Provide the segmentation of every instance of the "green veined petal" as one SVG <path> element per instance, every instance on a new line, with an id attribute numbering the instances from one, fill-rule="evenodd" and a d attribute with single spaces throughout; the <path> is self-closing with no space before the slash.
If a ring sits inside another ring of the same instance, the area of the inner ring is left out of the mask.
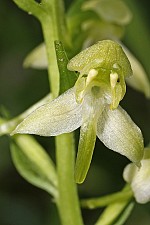
<path id="1" fill-rule="evenodd" d="M 110 149 L 115 151 L 121 154 L 126 156 L 128 158 L 133 162 L 139 166 L 140 162 L 143 157 L 144 149 L 143 142 L 143 138 L 140 130 L 132 120 L 128 114 L 119 106 L 118 108 L 114 110 L 110 110 L 108 105 L 107 107 L 106 105 L 105 109 L 100 117 L 98 121 L 97 130 L 97 135 L 102 142 Z"/>
<path id="2" fill-rule="evenodd" d="M 94 120 L 91 120 L 90 117 L 88 121 L 87 119 L 82 125 L 80 131 L 80 138 L 79 143 L 77 156 L 75 168 L 75 181 L 78 183 L 82 183 L 84 180 L 87 174 L 91 162 L 95 144 L 96 138 L 96 125 Z"/>
<path id="3" fill-rule="evenodd" d="M 0 120 L 0 136 L 4 135 L 5 134 L 10 134 L 20 122 L 24 119 L 30 114 L 38 108 L 43 105 L 47 103 L 48 102 L 52 101 L 52 96 L 53 95 L 49 94 L 42 99 L 33 105 L 22 113 L 16 117 L 12 119 L 7 121 L 8 120 L 2 120 L 2 123 Z"/>
<path id="4" fill-rule="evenodd" d="M 59 135 L 59 134 L 71 132 L 79 127 L 81 124 L 82 119 L 81 114 L 81 104 L 77 104 L 75 98 L 74 89 L 72 88 L 54 100 L 42 106 L 29 115 L 29 116 L 20 123 L 12 134 L 21 133 L 35 134 L 43 136 L 52 136 Z"/>

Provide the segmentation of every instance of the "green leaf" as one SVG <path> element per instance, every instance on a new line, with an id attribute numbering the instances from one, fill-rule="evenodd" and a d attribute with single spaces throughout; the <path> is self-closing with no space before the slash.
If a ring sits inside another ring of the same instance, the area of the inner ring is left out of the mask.
<path id="1" fill-rule="evenodd" d="M 67 65 L 69 61 L 66 54 L 65 50 L 61 42 L 59 41 L 55 41 L 55 47 L 57 59 L 58 66 L 60 74 L 60 87 L 59 94 L 61 94 L 68 90 L 69 88 L 73 87 L 77 79 L 77 77 L 76 73 L 72 72 L 67 69 Z"/>
<path id="2" fill-rule="evenodd" d="M 51 159 L 45 151 L 31 136 L 25 135 L 16 135 L 12 144 L 11 142 L 11 152 L 13 161 L 16 168 L 21 175 L 30 183 L 46 191 L 51 194 L 55 197 L 57 197 L 57 177 L 54 165 Z"/>

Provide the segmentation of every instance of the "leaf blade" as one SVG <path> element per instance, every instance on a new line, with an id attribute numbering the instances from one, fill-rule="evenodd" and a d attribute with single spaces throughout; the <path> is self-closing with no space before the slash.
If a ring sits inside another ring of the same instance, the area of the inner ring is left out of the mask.
<path id="1" fill-rule="evenodd" d="M 55 41 L 55 47 L 57 59 L 58 66 L 60 74 L 60 85 L 59 94 L 61 94 L 68 90 L 69 89 L 73 87 L 77 79 L 77 74 L 75 74 L 75 72 L 70 71 L 67 69 L 67 65 L 69 61 L 64 48 L 61 42 L 59 41 Z"/>
<path id="2" fill-rule="evenodd" d="M 55 167 L 50 157 L 44 150 L 31 136 L 25 135 L 18 135 L 14 137 L 14 142 L 11 143 L 11 152 L 13 161 L 16 168 L 22 177 L 23 177 L 29 182 L 35 186 L 47 191 L 49 193 L 56 197 L 57 195 L 57 175 L 55 169 Z"/>

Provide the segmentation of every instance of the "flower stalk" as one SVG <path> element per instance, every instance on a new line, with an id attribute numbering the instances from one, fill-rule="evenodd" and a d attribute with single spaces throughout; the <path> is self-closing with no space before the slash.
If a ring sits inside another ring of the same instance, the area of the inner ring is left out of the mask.
<path id="1" fill-rule="evenodd" d="M 83 208 L 87 208 L 94 209 L 96 208 L 108 206 L 110 204 L 120 201 L 125 201 L 131 199 L 133 195 L 133 193 L 130 187 L 130 186 L 125 185 L 127 186 L 121 191 L 111 194 L 97 198 L 85 199 L 81 200 L 81 205 Z"/>
<path id="2" fill-rule="evenodd" d="M 58 204 L 58 208 L 62 224 L 65 225 L 69 224 L 72 225 L 83 225 L 80 211 L 78 198 L 77 191 L 74 179 L 74 143 L 73 134 L 62 134 L 56 138 L 56 159 L 57 163 L 58 181 L 58 187 L 59 195 Z M 62 26 L 58 26 L 59 13 L 63 15 L 62 1 L 54 1 L 52 5 L 53 19 L 47 20 L 42 20 L 41 22 L 45 41 L 46 45 L 48 60 L 48 66 L 49 80 L 51 88 L 52 93 L 54 98 L 58 95 L 59 89 L 59 72 L 57 62 L 55 48 L 54 43 L 57 39 L 58 41 L 62 35 L 60 34 Z M 63 21 L 62 17 L 59 21 Z"/>
<path id="3" fill-rule="evenodd" d="M 81 225 L 83 224 L 79 207 L 79 203 L 77 195 L 77 191 L 74 179 L 74 165 L 75 153 L 73 133 L 68 133 L 70 134 L 63 134 L 59 136 L 56 137 L 56 148 L 57 150 L 56 154 L 57 162 L 57 166 L 59 185 L 59 202 L 58 204 L 60 212 L 61 220 L 63 225 Z"/>
<path id="4" fill-rule="evenodd" d="M 18 0 L 13 0 L 19 7 L 38 18 L 41 24 L 46 48 L 48 63 L 48 73 L 50 88 L 53 98 L 57 98 L 59 91 L 59 71 L 57 63 L 55 48 L 54 42 L 61 39 L 64 35 L 62 33 L 64 29 L 64 19 L 63 15 L 64 13 L 63 4 L 62 0 L 53 1 L 55 0 L 43 0 L 40 4 L 33 1 L 29 0 L 27 5 L 26 1 Z M 57 168 L 58 166 L 58 199 L 57 203 L 62 225 L 82 225 L 81 213 L 80 212 L 76 186 L 74 180 L 74 143 L 72 134 L 64 134 L 57 137 L 56 142 Z"/>

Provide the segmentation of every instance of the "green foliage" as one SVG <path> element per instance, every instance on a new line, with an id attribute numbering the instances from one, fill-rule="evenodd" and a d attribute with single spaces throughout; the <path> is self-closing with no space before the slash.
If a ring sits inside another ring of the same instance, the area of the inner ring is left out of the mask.
<path id="1" fill-rule="evenodd" d="M 57 60 L 60 76 L 60 83 L 59 94 L 61 94 L 68 90 L 68 89 L 73 87 L 77 79 L 77 75 L 73 72 L 72 72 L 67 69 L 67 65 L 69 61 L 64 48 L 61 42 L 59 41 L 55 41 L 55 45 Z"/>
<path id="2" fill-rule="evenodd" d="M 11 144 L 11 152 L 13 161 L 18 171 L 27 181 L 36 186 L 45 190 L 49 193 L 54 197 L 57 198 L 58 193 L 57 192 L 57 175 L 55 169 L 55 167 L 51 159 L 45 151 L 32 137 L 23 135 L 17 135 L 14 139 L 14 143 Z"/>
<path id="3" fill-rule="evenodd" d="M 141 202 L 138 198 L 139 192 L 143 197 L 143 186 L 147 192 L 146 200 L 141 203 L 149 202 L 149 156 L 149 152 L 143 156 L 143 138 L 139 129 L 122 108 L 118 105 L 126 91 L 124 78 L 132 73 L 131 66 L 133 71 L 133 78 L 126 80 L 129 85 L 135 89 L 144 93 L 146 97 L 150 98 L 150 86 L 148 78 L 148 55 L 144 52 L 148 51 L 148 31 L 145 24 L 140 23 L 142 19 L 135 1 L 129 2 L 130 9 L 122 0 L 73 0 L 65 13 L 64 0 L 43 0 L 39 1 L 33 0 L 13 0 L 18 6 L 30 15 L 34 15 L 41 24 L 44 42 L 28 55 L 23 66 L 41 69 L 48 69 L 48 75 L 51 95 L 32 106 L 24 112 L 12 119 L 0 110 L 0 136 L 5 134 L 9 135 L 17 125 L 15 132 L 30 133 L 48 136 L 56 136 L 56 166 L 43 147 L 32 136 L 17 134 L 11 138 L 10 146 L 13 162 L 20 175 L 30 183 L 35 186 L 46 191 L 52 196 L 57 207 L 62 225 L 83 225 L 75 180 L 78 184 L 84 181 L 90 165 L 94 148 L 96 136 L 109 148 L 126 156 L 140 167 L 140 159 L 142 166 L 140 173 L 134 164 L 126 166 L 132 171 L 127 171 L 129 177 L 125 179 L 132 186 L 128 188 L 113 194 L 81 201 L 81 206 L 91 208 L 106 207 L 95 225 L 123 225 L 131 213 L 135 203 L 131 201 L 133 194 L 137 202 Z M 141 95 L 131 90 L 132 95 L 127 95 L 123 102 L 126 109 L 136 103 L 137 95 L 142 105 L 142 114 L 139 109 L 133 109 L 133 116 L 142 129 L 144 136 L 149 137 L 149 127 L 145 129 L 148 122 L 143 112 L 145 110 L 143 102 L 147 102 Z M 104 188 L 103 192 L 109 191 L 110 178 L 105 171 L 105 176 L 93 181 L 90 176 L 81 188 L 86 196 L 88 188 L 93 184 L 91 195 L 96 195 L 95 188 Z M 107 164 L 107 168 L 111 168 L 110 173 L 113 173 L 112 166 L 116 165 L 115 178 L 120 175 L 118 171 L 119 166 L 112 157 L 103 152 L 104 147 L 98 144 L 96 149 L 101 148 L 103 157 L 105 163 L 99 166 L 93 177 Z M 135 47 L 135 53 L 141 54 L 145 68 L 125 46 L 119 41 L 124 37 L 126 26 L 131 23 L 126 34 L 127 45 Z M 104 39 L 112 39 L 106 42 L 117 42 L 123 47 L 109 48 L 99 52 L 99 47 Z M 75 145 L 72 131 L 81 126 L 81 130 L 77 157 L 75 161 Z M 31 94 L 36 82 L 40 84 L 39 92 L 43 89 L 41 78 L 33 81 L 28 95 L 26 89 L 25 100 L 21 99 L 22 106 Z M 5 171 L 4 178 L 8 175 L 6 165 L 3 169 L 3 159 L 6 155 L 2 153 L 1 174 Z M 52 218 L 41 224 L 57 224 L 52 214 Z M 14 102 L 18 93 L 14 96 L 15 90 L 10 90 L 10 98 Z M 0 203 L 0 223 L 5 206 L 2 198 L 2 209 Z M 68 63 L 68 57 L 70 58 L 82 50 L 82 51 Z M 131 19 L 136 18 L 138 22 L 132 25 Z M 69 69 L 79 71 L 80 75 L 67 69 L 67 64 Z M 124 168 L 124 161 L 120 158 L 120 165 Z M 121 54 L 119 48 L 124 50 L 127 55 Z M 141 38 L 137 38 L 139 31 L 139 26 L 141 31 Z M 7 69 L 12 67 L 8 59 Z M 7 14 L 7 18 L 11 18 L 10 10 Z M 1 187 L 3 187 L 4 180 L 2 175 Z M 0 196 L 3 197 L 3 191 L 0 190 Z M 3 86 L 0 91 L 5 89 L 5 81 Z M 14 106 L 15 110 L 19 111 L 18 106 Z M 95 46 L 84 50 L 93 44 Z M 20 21 L 17 16 L 15 22 Z M 11 27 L 7 23 L 7 30 Z M 14 83 L 20 82 L 18 78 Z M 8 209 L 5 214 L 10 214 Z M 14 34 L 10 34 L 11 40 Z M 87 53 L 93 48 L 93 52 Z M 48 208 L 48 216 L 51 210 Z M 23 210 L 26 215 L 25 206 Z M 12 179 L 10 175 L 8 181 Z M 20 213 L 16 213 L 19 218 Z M 127 37 L 129 31 L 129 40 Z M 20 121 L 21 125 L 17 126 Z M 91 184 L 88 186 L 89 180 Z M 117 187 L 121 185 L 117 183 Z"/>

